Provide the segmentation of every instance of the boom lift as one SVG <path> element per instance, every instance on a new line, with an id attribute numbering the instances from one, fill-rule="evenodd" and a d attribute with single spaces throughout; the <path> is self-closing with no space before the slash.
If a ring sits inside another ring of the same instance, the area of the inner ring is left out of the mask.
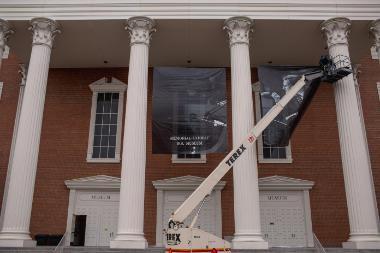
<path id="1" fill-rule="evenodd" d="M 257 139 L 265 129 L 281 112 L 290 100 L 309 82 L 316 79 L 320 79 L 323 82 L 333 83 L 352 73 L 349 58 L 342 56 L 337 56 L 336 58 L 322 57 L 320 61 L 319 70 L 302 75 L 299 79 L 275 105 L 270 110 L 251 130 L 243 140 L 230 152 L 226 156 L 213 171 L 170 217 L 166 234 L 166 251 L 170 253 L 179 252 L 207 252 L 216 253 L 219 251 L 230 251 L 231 246 L 229 242 L 217 237 L 194 226 L 199 215 L 200 210 L 205 202 L 205 198 L 210 194 L 214 187 L 229 170 L 240 157 L 255 143 Z M 190 226 L 184 227 L 183 222 L 189 215 L 200 203 L 200 206 Z"/>

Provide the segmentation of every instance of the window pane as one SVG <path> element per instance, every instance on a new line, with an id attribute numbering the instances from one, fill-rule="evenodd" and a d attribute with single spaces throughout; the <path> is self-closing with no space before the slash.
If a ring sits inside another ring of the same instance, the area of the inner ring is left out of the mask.
<path id="1" fill-rule="evenodd" d="M 186 158 L 194 158 L 192 159 L 196 158 L 200 159 L 201 158 L 201 154 L 186 154 Z"/>
<path id="2" fill-rule="evenodd" d="M 103 125 L 102 128 L 102 135 L 104 136 L 108 136 L 109 134 L 109 125 Z"/>
<path id="3" fill-rule="evenodd" d="M 118 111 L 118 101 L 112 101 L 112 105 L 111 112 L 113 113 L 117 113 Z"/>
<path id="4" fill-rule="evenodd" d="M 98 93 L 98 97 L 97 99 L 98 103 L 99 101 L 103 101 L 104 99 L 104 93 Z"/>
<path id="5" fill-rule="evenodd" d="M 110 125 L 110 135 L 116 135 L 117 129 L 117 125 Z"/>
<path id="6" fill-rule="evenodd" d="M 105 101 L 107 102 L 104 102 L 104 113 L 110 113 L 111 111 L 111 103 L 109 101 Z"/>
<path id="7" fill-rule="evenodd" d="M 111 147 L 115 147 L 116 145 L 116 136 L 110 136 L 109 139 L 109 146 Z"/>
<path id="8" fill-rule="evenodd" d="M 277 158 L 286 159 L 286 147 L 280 147 L 279 150 L 279 157 Z"/>
<path id="9" fill-rule="evenodd" d="M 108 148 L 106 147 L 102 147 L 101 150 L 100 154 L 100 158 L 107 158 L 108 156 Z"/>
<path id="10" fill-rule="evenodd" d="M 118 100 L 119 98 L 119 93 L 112 93 L 112 100 Z"/>
<path id="11" fill-rule="evenodd" d="M 105 101 L 111 101 L 112 93 L 105 93 Z"/>
<path id="12" fill-rule="evenodd" d="M 278 148 L 274 147 L 276 148 L 271 148 L 271 158 L 277 159 L 279 156 L 278 152 Z"/>
<path id="13" fill-rule="evenodd" d="M 268 158 L 267 159 L 271 158 L 270 148 L 263 147 L 263 154 L 264 158 Z"/>
<path id="14" fill-rule="evenodd" d="M 117 124 L 117 116 L 119 115 L 115 114 L 111 114 L 111 118 L 110 123 L 113 124 Z"/>
<path id="15" fill-rule="evenodd" d="M 96 117 L 95 124 L 102 124 L 102 114 L 97 114 Z"/>
<path id="16" fill-rule="evenodd" d="M 94 147 L 93 149 L 93 153 L 92 157 L 95 158 L 99 158 L 100 152 L 100 148 L 98 147 Z"/>
<path id="17" fill-rule="evenodd" d="M 102 136 L 101 141 L 101 146 L 103 146 L 107 147 L 108 145 L 108 138 L 110 137 L 106 136 Z"/>
<path id="18" fill-rule="evenodd" d="M 110 114 L 103 114 L 103 124 L 109 124 L 110 122 Z"/>
<path id="19" fill-rule="evenodd" d="M 94 137 L 94 141 L 93 146 L 100 146 L 101 136 L 99 136 L 95 135 Z"/>
<path id="20" fill-rule="evenodd" d="M 102 113 L 103 111 L 103 102 L 97 102 L 96 114 L 97 113 Z"/>
<path id="21" fill-rule="evenodd" d="M 101 135 L 101 125 L 95 125 L 95 135 Z"/>
<path id="22" fill-rule="evenodd" d="M 114 147 L 110 147 L 108 150 L 108 158 L 115 158 L 115 148 Z"/>

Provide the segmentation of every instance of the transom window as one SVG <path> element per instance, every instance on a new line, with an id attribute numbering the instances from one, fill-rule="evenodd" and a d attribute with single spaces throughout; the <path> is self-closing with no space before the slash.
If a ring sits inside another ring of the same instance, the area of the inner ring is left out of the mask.
<path id="1" fill-rule="evenodd" d="M 89 136 L 89 143 L 87 155 L 87 162 L 120 162 L 120 154 L 121 132 L 123 109 L 124 92 L 125 92 L 127 86 L 123 83 L 115 78 L 112 78 L 108 83 L 106 78 L 103 78 L 91 84 L 90 87 L 93 93 L 91 116 Z"/>

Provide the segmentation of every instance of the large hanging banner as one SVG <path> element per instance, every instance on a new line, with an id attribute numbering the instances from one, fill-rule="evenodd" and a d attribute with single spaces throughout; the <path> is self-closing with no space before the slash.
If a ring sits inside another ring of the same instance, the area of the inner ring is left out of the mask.
<path id="1" fill-rule="evenodd" d="M 315 78 L 312 82 L 308 82 L 285 107 L 284 109 L 267 128 L 263 131 L 263 140 L 264 144 L 269 145 L 284 146 L 288 145 L 291 136 L 294 130 L 316 91 L 321 80 Z M 260 84 L 261 110 L 263 116 L 267 113 L 296 82 L 300 79 L 303 74 L 321 70 L 317 67 L 293 66 L 259 66 L 258 71 Z"/>
<path id="2" fill-rule="evenodd" d="M 153 109 L 152 130 L 153 134 L 152 143 L 154 154 L 202 154 L 220 152 L 226 152 L 227 144 L 227 121 L 226 98 L 226 78 L 225 69 L 221 68 L 189 68 L 167 67 L 159 67 L 154 69 L 153 84 Z"/>

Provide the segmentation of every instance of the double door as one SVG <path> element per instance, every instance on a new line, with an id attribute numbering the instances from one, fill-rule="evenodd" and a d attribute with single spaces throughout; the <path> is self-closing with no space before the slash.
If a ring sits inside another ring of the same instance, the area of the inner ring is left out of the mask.
<path id="1" fill-rule="evenodd" d="M 264 191 L 260 193 L 260 209 L 262 233 L 265 240 L 268 241 L 270 247 L 307 247 L 307 233 L 304 207 L 302 195 L 302 192 L 289 191 L 289 192 Z"/>
<path id="2" fill-rule="evenodd" d="M 116 236 L 117 231 L 118 213 L 119 202 L 118 199 L 118 193 L 109 194 L 105 193 L 97 194 L 98 193 L 89 194 L 87 193 L 80 197 L 74 212 L 74 216 L 86 216 L 85 225 L 84 246 L 109 246 L 111 239 Z M 74 226 L 71 231 L 79 231 Z"/>

